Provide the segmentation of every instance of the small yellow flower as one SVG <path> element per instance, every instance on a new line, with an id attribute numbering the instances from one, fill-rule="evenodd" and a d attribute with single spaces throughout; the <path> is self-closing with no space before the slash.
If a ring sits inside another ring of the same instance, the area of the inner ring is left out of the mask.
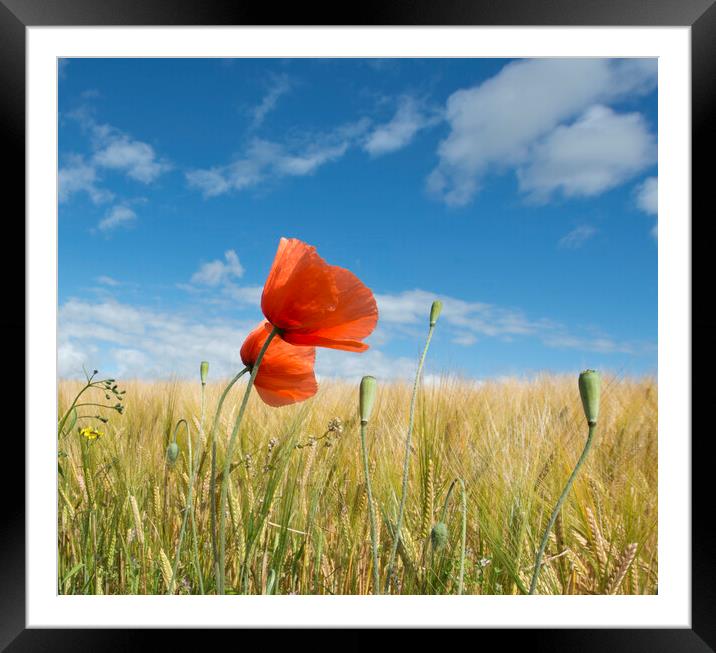
<path id="1" fill-rule="evenodd" d="M 85 437 L 88 440 L 95 440 L 104 435 L 104 433 L 92 427 L 84 427 L 79 430 L 81 436 Z"/>

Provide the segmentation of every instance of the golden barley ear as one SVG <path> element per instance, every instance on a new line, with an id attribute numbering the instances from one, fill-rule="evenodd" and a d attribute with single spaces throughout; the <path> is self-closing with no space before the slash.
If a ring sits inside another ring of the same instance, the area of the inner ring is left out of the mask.
<path id="1" fill-rule="evenodd" d="M 619 588 L 636 555 L 637 549 L 637 543 L 630 543 L 626 548 L 619 559 L 616 561 L 615 568 L 608 582 L 606 593 L 609 594 L 615 594 Z"/>
<path id="2" fill-rule="evenodd" d="M 424 540 L 429 536 L 431 528 L 434 510 L 434 465 L 433 460 L 431 457 L 428 462 L 426 474 L 421 520 L 420 538 Z"/>
<path id="3" fill-rule="evenodd" d="M 598 562 L 598 570 L 599 574 L 605 573 L 607 563 L 606 542 L 604 538 L 591 508 L 587 507 L 586 512 L 587 523 L 589 528 L 592 546 Z"/>

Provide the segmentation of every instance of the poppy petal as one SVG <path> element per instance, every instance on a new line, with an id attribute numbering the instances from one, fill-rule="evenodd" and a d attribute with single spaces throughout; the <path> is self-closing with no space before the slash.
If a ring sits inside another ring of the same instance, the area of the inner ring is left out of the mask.
<path id="1" fill-rule="evenodd" d="M 269 321 L 285 331 L 282 337 L 285 341 L 303 345 L 315 344 L 320 346 L 364 352 L 367 346 L 357 342 L 368 336 L 375 328 L 378 317 L 378 309 L 372 292 L 351 272 L 337 266 L 328 265 L 316 252 L 315 248 L 295 239 L 282 238 L 262 296 L 262 310 Z"/>
<path id="2" fill-rule="evenodd" d="M 314 395 L 318 387 L 313 369 L 315 361 L 315 349 L 311 347 L 296 347 L 278 338 L 274 338 L 269 345 L 261 362 L 254 380 L 254 384 L 260 397 L 270 406 L 281 406 L 305 400 Z M 257 357 L 271 330 L 271 325 L 264 321 L 252 331 L 246 339 L 241 349 L 241 356 L 244 364 L 251 366 L 255 364 Z"/>

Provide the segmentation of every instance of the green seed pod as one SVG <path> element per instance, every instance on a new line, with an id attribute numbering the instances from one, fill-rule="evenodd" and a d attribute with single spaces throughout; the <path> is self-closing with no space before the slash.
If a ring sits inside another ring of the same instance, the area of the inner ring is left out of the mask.
<path id="1" fill-rule="evenodd" d="M 445 547 L 448 541 L 448 530 L 447 525 L 443 522 L 437 522 L 432 529 L 430 535 L 431 544 L 434 550 L 440 550 Z"/>
<path id="2" fill-rule="evenodd" d="M 206 361 L 202 361 L 200 365 L 200 369 L 201 385 L 205 385 L 207 380 L 209 367 L 209 363 Z"/>
<path id="3" fill-rule="evenodd" d="M 430 314 L 430 325 L 431 327 L 435 326 L 440 315 L 442 310 L 442 302 L 439 300 L 435 300 L 432 304 Z"/>
<path id="4" fill-rule="evenodd" d="M 599 411 L 600 393 L 600 376 L 595 370 L 585 370 L 579 376 L 579 390 L 586 418 L 590 426 L 596 425 Z"/>
<path id="5" fill-rule="evenodd" d="M 377 385 L 377 382 L 375 378 L 371 376 L 366 376 L 362 378 L 360 386 L 360 411 L 361 423 L 365 424 L 369 421 L 372 411 L 374 403 Z"/>
<path id="6" fill-rule="evenodd" d="M 179 445 L 175 442 L 171 442 L 168 446 L 166 452 L 166 458 L 169 465 L 174 465 L 178 457 L 179 453 Z"/>

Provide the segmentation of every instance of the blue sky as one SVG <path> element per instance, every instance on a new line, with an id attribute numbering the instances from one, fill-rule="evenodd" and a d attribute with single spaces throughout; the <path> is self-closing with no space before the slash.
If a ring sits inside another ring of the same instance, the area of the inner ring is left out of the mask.
<path id="1" fill-rule="evenodd" d="M 210 360 L 213 376 L 226 376 L 241 365 L 238 352 L 244 336 L 260 319 L 260 292 L 281 235 L 310 242 L 328 262 L 351 269 L 376 293 L 380 322 L 365 354 L 319 350 L 317 373 L 354 379 L 367 372 L 383 378 L 412 376 L 425 333 L 431 299 L 441 297 L 445 308 L 429 355 L 428 374 L 453 373 L 479 378 L 601 368 L 621 375 L 655 373 L 657 364 L 657 96 L 655 60 L 357 59 L 72 59 L 59 62 L 59 375 L 81 376 L 82 365 L 125 378 L 197 377 L 200 360 Z"/>

